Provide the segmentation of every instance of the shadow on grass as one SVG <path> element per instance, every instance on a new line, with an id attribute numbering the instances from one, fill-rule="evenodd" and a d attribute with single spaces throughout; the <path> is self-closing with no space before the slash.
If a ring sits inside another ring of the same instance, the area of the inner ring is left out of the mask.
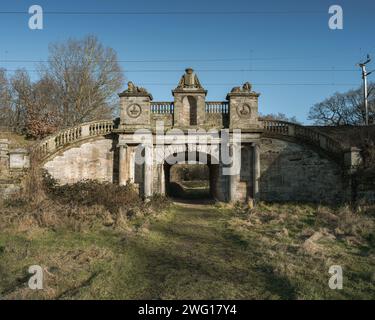
<path id="1" fill-rule="evenodd" d="M 186 215 L 179 220 L 177 219 L 170 223 L 154 224 L 150 232 L 157 236 L 157 242 L 154 237 L 145 236 L 141 239 L 135 238 L 128 243 L 128 247 L 131 248 L 132 254 L 139 261 L 133 266 L 132 287 L 142 287 L 142 294 L 133 298 L 140 299 L 261 299 L 265 298 L 284 299 L 294 299 L 296 295 L 293 287 L 288 280 L 272 272 L 272 267 L 263 268 L 260 270 L 257 266 L 258 255 L 256 251 L 252 252 L 252 245 L 234 234 L 228 233 L 220 223 L 215 224 L 216 214 L 210 209 L 198 213 L 188 210 L 175 214 Z M 209 223 L 205 219 L 200 220 L 202 215 L 208 215 Z"/>

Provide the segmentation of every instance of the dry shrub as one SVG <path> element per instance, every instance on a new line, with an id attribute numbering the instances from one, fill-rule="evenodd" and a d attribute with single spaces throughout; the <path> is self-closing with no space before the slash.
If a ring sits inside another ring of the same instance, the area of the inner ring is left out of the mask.
<path id="1" fill-rule="evenodd" d="M 29 230 L 34 227 L 54 229 L 59 228 L 67 228 L 71 230 L 78 231 L 93 227 L 99 224 L 109 227 L 126 228 L 127 220 L 136 217 L 144 217 L 153 213 L 162 211 L 168 207 L 170 203 L 165 197 L 158 195 L 152 196 L 148 202 L 142 201 L 133 185 L 121 186 L 110 183 L 101 183 L 97 181 L 84 181 L 73 184 L 59 186 L 49 175 L 45 174 L 43 179 L 35 172 L 36 182 L 34 186 L 30 183 L 32 176 L 28 177 L 25 184 L 29 190 L 15 195 L 4 202 L 0 207 L 0 227 L 12 226 L 21 231 Z M 31 198 L 32 189 L 38 187 L 37 198 Z"/>
<path id="2" fill-rule="evenodd" d="M 155 194 L 151 197 L 150 197 L 148 203 L 147 201 L 147 206 L 154 212 L 160 212 L 165 210 L 169 208 L 172 203 L 168 198 L 163 195 L 159 194 Z"/>
<path id="3" fill-rule="evenodd" d="M 125 186 L 121 186 L 106 182 L 101 182 L 90 180 L 59 186 L 50 176 L 45 176 L 45 189 L 49 197 L 61 204 L 84 206 L 102 205 L 113 214 L 116 214 L 120 208 L 142 207 L 143 202 L 138 195 L 133 185 L 129 184 Z"/>
<path id="4" fill-rule="evenodd" d="M 374 241 L 374 230 L 375 226 L 374 219 L 366 211 L 362 212 L 353 211 L 350 207 L 346 206 L 337 209 L 323 208 L 319 207 L 316 216 L 316 225 L 321 226 L 328 228 L 333 231 L 336 235 L 348 237 L 348 236 L 355 237 L 359 239 L 365 239 L 370 241 Z M 371 210 L 368 212 L 372 212 Z"/>

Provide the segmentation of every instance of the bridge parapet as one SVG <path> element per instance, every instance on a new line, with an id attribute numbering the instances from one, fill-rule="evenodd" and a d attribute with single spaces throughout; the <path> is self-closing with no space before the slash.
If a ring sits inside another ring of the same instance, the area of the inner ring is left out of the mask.
<path id="1" fill-rule="evenodd" d="M 320 148 L 341 160 L 344 152 L 344 148 L 341 143 L 334 139 L 322 133 L 307 127 L 300 125 L 292 123 L 276 120 L 261 120 L 263 124 L 264 133 L 277 136 L 278 135 L 294 137 L 300 140 L 308 143 Z"/>
<path id="2" fill-rule="evenodd" d="M 150 102 L 151 114 L 173 114 L 174 112 L 174 103 L 172 102 L 157 101 L 159 102 Z"/>
<path id="3" fill-rule="evenodd" d="M 228 114 L 229 112 L 229 103 L 226 101 L 206 101 L 205 110 L 206 113 L 211 113 Z"/>
<path id="4" fill-rule="evenodd" d="M 46 138 L 39 143 L 34 147 L 33 152 L 37 155 L 39 159 L 45 159 L 50 155 L 70 144 L 79 141 L 87 139 L 94 137 L 108 134 L 112 132 L 114 128 L 114 120 L 101 120 L 86 123 L 62 130 L 53 135 Z"/>

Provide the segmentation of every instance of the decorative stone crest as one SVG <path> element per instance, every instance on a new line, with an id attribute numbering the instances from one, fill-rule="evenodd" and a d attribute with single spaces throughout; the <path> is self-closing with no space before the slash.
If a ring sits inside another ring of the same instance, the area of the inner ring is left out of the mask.
<path id="1" fill-rule="evenodd" d="M 251 115 L 251 110 L 250 106 L 246 104 L 242 104 L 237 107 L 237 112 L 240 117 L 250 117 Z"/>
<path id="2" fill-rule="evenodd" d="M 137 104 L 133 104 L 128 106 L 126 112 L 127 110 L 127 115 L 132 118 L 138 118 L 141 114 L 142 110 L 140 106 Z"/>
<path id="3" fill-rule="evenodd" d="M 192 68 L 187 68 L 186 70 L 185 68 L 185 73 L 181 78 L 179 83 L 177 87 L 179 89 L 187 88 L 190 89 L 203 89 L 202 85 L 201 85 L 199 80 L 197 76 Z"/>

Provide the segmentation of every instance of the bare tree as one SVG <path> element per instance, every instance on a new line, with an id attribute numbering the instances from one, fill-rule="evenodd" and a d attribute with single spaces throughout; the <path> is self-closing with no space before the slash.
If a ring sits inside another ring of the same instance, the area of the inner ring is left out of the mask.
<path id="1" fill-rule="evenodd" d="M 32 92 L 32 84 L 30 78 L 28 74 L 25 70 L 17 70 L 14 74 L 10 79 L 12 101 L 13 121 L 13 125 L 17 127 L 22 132 L 25 128 L 27 109 L 28 101 L 31 96 Z"/>
<path id="2" fill-rule="evenodd" d="M 12 100 L 11 95 L 10 84 L 5 69 L 0 69 L 0 126 L 13 126 L 13 119 Z"/>
<path id="3" fill-rule="evenodd" d="M 362 125 L 365 121 L 365 115 L 363 93 L 362 87 L 355 90 L 351 90 L 345 93 L 336 93 L 331 97 L 321 102 L 314 105 L 310 110 L 308 118 L 309 120 L 313 120 L 316 125 L 338 126 L 341 125 Z M 375 123 L 375 84 L 370 84 L 369 97 L 370 123 Z"/>
<path id="4" fill-rule="evenodd" d="M 121 69 L 118 63 L 116 54 L 113 49 L 104 47 L 95 37 L 89 36 L 81 40 L 69 40 L 64 43 L 50 45 L 50 55 L 48 63 L 39 65 L 39 80 L 32 82 L 26 70 L 18 70 L 8 80 L 5 70 L 0 70 L 0 125 L 5 124 L 15 126 L 30 137 L 41 138 L 60 128 L 71 126 L 86 121 L 107 118 L 112 118 L 112 112 L 118 101 L 117 93 L 123 85 L 123 77 Z"/>
<path id="5" fill-rule="evenodd" d="M 280 113 L 280 112 L 276 114 L 271 114 L 261 115 L 261 119 L 266 120 L 275 120 L 284 121 L 292 123 L 300 124 L 300 123 L 295 116 L 289 117 L 283 113 Z"/>
<path id="6" fill-rule="evenodd" d="M 14 122 L 16 126 L 29 136 L 35 138 L 42 138 L 56 130 L 61 122 L 56 112 L 55 98 L 54 94 L 56 90 L 54 83 L 47 78 L 43 78 L 33 83 L 30 79 L 26 71 L 22 70 L 18 70 L 11 79 L 13 114 Z"/>
<path id="7" fill-rule="evenodd" d="M 117 60 L 117 56 L 113 49 L 104 47 L 96 37 L 88 36 L 81 40 L 70 39 L 66 43 L 54 44 L 50 45 L 50 55 L 48 64 L 41 67 L 41 79 L 47 79 L 53 87 L 56 106 L 58 116 L 61 120 L 61 125 L 65 127 L 77 124 L 85 121 L 89 121 L 105 117 L 110 118 L 117 101 L 117 93 L 123 85 L 123 78 L 122 71 Z"/>

